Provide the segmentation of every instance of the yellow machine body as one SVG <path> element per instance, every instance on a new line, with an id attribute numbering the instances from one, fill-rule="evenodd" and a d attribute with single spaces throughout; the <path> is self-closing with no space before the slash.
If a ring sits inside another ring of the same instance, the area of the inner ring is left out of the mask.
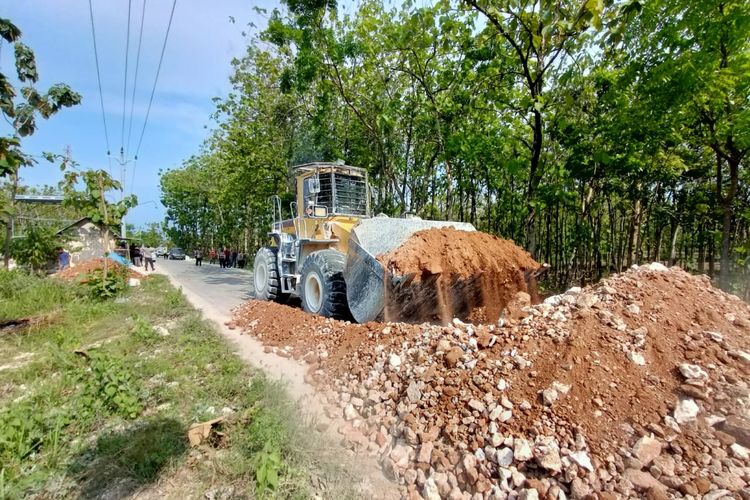
<path id="1" fill-rule="evenodd" d="M 295 197 L 289 208 L 290 218 L 284 218 L 280 198 L 274 197 L 274 221 L 269 236 L 273 242 L 271 246 L 261 248 L 255 258 L 254 273 L 255 296 L 261 300 L 283 301 L 290 296 L 300 297 L 305 311 L 326 316 L 351 318 L 359 322 L 371 321 L 380 317 L 384 308 L 385 285 L 388 274 L 376 257 L 397 248 L 415 232 L 426 229 L 449 226 L 468 231 L 476 230 L 471 224 L 446 221 L 428 221 L 417 218 L 390 218 L 383 215 L 372 217 L 367 170 L 336 163 L 310 163 L 294 167 Z"/>

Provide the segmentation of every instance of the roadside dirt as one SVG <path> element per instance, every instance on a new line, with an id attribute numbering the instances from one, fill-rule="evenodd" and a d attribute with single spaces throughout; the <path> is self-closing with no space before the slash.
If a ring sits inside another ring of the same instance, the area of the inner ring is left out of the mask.
<path id="1" fill-rule="evenodd" d="M 308 367 L 301 363 L 282 353 L 277 354 L 264 347 L 258 340 L 246 335 L 238 335 L 239 331 L 230 314 L 219 309 L 210 303 L 203 294 L 204 290 L 194 289 L 181 283 L 162 266 L 155 271 L 166 274 L 174 286 L 180 288 L 192 305 L 203 313 L 204 317 L 215 324 L 218 331 L 236 347 L 237 354 L 250 365 L 264 371 L 270 378 L 282 381 L 291 398 L 296 401 L 300 409 L 300 417 L 301 421 L 310 423 L 330 445 L 320 453 L 320 458 L 336 456 L 336 462 L 330 465 L 336 465 L 346 478 L 339 478 L 351 483 L 352 488 L 368 498 L 381 499 L 389 499 L 398 498 L 397 486 L 383 475 L 375 459 L 376 450 L 359 449 L 355 451 L 342 445 L 344 438 L 336 432 L 343 421 L 340 415 L 332 413 L 324 403 L 306 375 Z"/>
<path id="2" fill-rule="evenodd" d="M 447 324 L 454 318 L 492 322 L 497 321 L 501 313 L 517 292 L 523 291 L 536 298 L 536 288 L 530 274 L 541 267 L 527 252 L 510 241 L 478 231 L 463 231 L 450 227 L 422 230 L 411 236 L 405 243 L 391 252 L 377 257 L 391 275 L 398 278 L 386 282 L 386 297 L 385 320 L 418 323 L 426 321 Z"/>
<path id="3" fill-rule="evenodd" d="M 86 275 L 98 270 L 103 269 L 104 265 L 104 258 L 98 258 L 80 262 L 73 267 L 69 267 L 54 274 L 57 277 L 68 281 L 81 280 L 86 280 Z M 145 275 L 130 267 L 127 270 L 129 278 L 144 279 Z M 109 270 L 122 270 L 126 268 L 110 259 L 107 264 Z"/>

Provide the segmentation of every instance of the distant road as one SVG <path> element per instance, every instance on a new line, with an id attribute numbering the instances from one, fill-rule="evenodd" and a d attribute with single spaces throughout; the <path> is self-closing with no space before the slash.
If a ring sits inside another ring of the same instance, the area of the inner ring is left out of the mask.
<path id="1" fill-rule="evenodd" d="M 166 260 L 159 258 L 156 263 L 157 272 L 161 266 L 165 271 L 186 290 L 200 297 L 215 310 L 228 318 L 232 308 L 252 297 L 252 273 L 247 270 L 232 268 L 221 268 L 217 265 L 204 264 L 203 266 L 196 266 L 192 260 Z"/>

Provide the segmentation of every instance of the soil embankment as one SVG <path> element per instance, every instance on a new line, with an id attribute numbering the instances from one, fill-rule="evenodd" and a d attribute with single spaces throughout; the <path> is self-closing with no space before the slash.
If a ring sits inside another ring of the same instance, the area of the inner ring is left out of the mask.
<path id="1" fill-rule="evenodd" d="M 493 498 L 517 491 L 525 498 L 582 498 L 596 493 L 601 498 L 648 496 L 652 498 L 746 495 L 750 473 L 750 307 L 746 303 L 713 287 L 707 279 L 655 263 L 635 268 L 583 289 L 575 288 L 536 305 L 527 304 L 489 324 L 470 324 L 456 319 L 448 326 L 396 323 L 358 325 L 310 316 L 300 310 L 277 304 L 249 301 L 238 308 L 234 318 L 243 332 L 257 337 L 274 352 L 306 361 L 309 379 L 325 394 L 332 409 L 347 420 L 338 430 L 351 447 L 379 454 L 383 470 L 402 485 L 404 496 L 421 494 L 426 498 Z M 513 299 L 516 303 L 525 299 L 523 292 Z"/>

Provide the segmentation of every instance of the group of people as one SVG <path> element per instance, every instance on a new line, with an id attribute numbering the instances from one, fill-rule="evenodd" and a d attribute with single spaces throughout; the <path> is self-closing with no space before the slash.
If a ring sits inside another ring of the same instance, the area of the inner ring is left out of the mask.
<path id="1" fill-rule="evenodd" d="M 155 249 L 144 245 L 138 246 L 133 243 L 131 243 L 129 247 L 129 253 L 132 264 L 138 267 L 146 266 L 143 268 L 148 271 L 149 264 L 153 272 L 155 269 Z"/>
<path id="2" fill-rule="evenodd" d="M 246 262 L 246 257 L 244 253 L 227 247 L 218 249 L 218 251 L 213 248 L 209 251 L 208 255 L 209 263 L 213 264 L 218 262 L 219 266 L 222 268 L 245 268 Z M 196 265 L 201 265 L 198 263 L 197 250 L 196 255 Z M 201 254 L 201 261 L 202 259 L 202 252 Z"/>

